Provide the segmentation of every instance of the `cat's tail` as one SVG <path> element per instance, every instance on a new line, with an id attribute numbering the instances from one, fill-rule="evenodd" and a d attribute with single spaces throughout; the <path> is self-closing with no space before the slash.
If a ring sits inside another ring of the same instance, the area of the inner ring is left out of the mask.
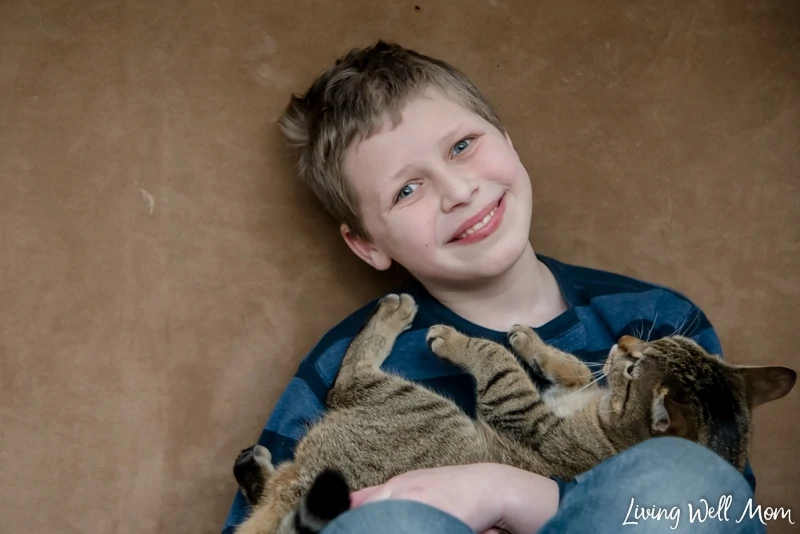
<path id="1" fill-rule="evenodd" d="M 350 489 L 343 475 L 334 469 L 328 468 L 318 474 L 308 492 L 301 501 L 294 515 L 294 530 L 299 534 L 311 534 L 319 532 L 338 516 L 350 509 Z"/>

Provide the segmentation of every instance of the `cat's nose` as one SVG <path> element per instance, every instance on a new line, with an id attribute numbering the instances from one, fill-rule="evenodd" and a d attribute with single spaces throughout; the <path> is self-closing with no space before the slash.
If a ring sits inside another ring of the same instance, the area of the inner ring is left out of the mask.
<path id="1" fill-rule="evenodd" d="M 618 344 L 619 348 L 627 352 L 631 353 L 635 351 L 638 346 L 642 341 L 630 335 L 624 335 L 619 339 Z"/>

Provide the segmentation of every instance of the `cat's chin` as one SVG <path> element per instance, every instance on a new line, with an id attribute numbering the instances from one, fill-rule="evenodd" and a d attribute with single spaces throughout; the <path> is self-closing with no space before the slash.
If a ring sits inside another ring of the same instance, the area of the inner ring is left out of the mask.
<path id="1" fill-rule="evenodd" d="M 604 373 L 603 377 L 605 384 L 601 387 L 607 392 L 605 393 L 610 394 L 618 384 L 618 381 L 623 380 L 627 380 L 620 373 L 612 369 L 609 373 Z"/>
<path id="2" fill-rule="evenodd" d="M 615 412 L 614 408 L 614 404 L 612 401 L 613 395 L 613 391 L 610 386 L 608 387 L 601 388 L 602 392 L 598 398 L 598 406 L 601 419 Z"/>

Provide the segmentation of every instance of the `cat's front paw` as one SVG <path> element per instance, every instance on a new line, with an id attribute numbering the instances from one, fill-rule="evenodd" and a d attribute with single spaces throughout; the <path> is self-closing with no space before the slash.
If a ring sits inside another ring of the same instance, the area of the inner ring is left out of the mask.
<path id="1" fill-rule="evenodd" d="M 509 331 L 508 335 L 511 346 L 520 356 L 529 361 L 538 353 L 547 347 L 537 333 L 531 328 L 527 326 L 518 324 L 513 326 Z"/>
<path id="2" fill-rule="evenodd" d="M 233 472 L 241 490 L 248 501 L 252 504 L 256 504 L 260 499 L 269 477 L 274 471 L 271 461 L 271 455 L 268 449 L 260 445 L 255 445 L 241 451 L 234 463 Z"/>
<path id="3" fill-rule="evenodd" d="M 440 358 L 453 362 L 457 362 L 463 359 L 467 352 L 466 350 L 469 339 L 467 336 L 457 330 L 453 327 L 445 325 L 435 325 L 429 328 L 426 338 L 426 341 L 431 351 Z"/>
<path id="4" fill-rule="evenodd" d="M 410 328 L 412 324 L 418 308 L 413 298 L 407 294 L 389 294 L 380 299 L 377 309 L 372 319 L 396 331 L 401 332 Z"/>
<path id="5" fill-rule="evenodd" d="M 584 363 L 573 355 L 562 351 L 552 346 L 545 344 L 535 331 L 529 327 L 521 325 L 515 325 L 509 332 L 510 343 L 515 352 L 533 368 L 537 373 L 552 383 L 561 385 L 567 388 L 578 388 L 587 385 L 592 379 L 592 374 Z"/>

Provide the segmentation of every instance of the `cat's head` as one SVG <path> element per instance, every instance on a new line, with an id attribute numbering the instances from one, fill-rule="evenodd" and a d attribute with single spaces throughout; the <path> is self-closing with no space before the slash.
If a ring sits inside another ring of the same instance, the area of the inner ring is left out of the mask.
<path id="1" fill-rule="evenodd" d="M 686 337 L 674 336 L 647 342 L 630 336 L 623 336 L 609 353 L 604 369 L 609 387 L 606 410 L 608 419 L 634 440 L 639 440 L 647 434 L 651 436 L 669 435 L 682 437 L 704 444 L 742 470 L 746 464 L 751 432 L 751 413 L 755 407 L 783 397 L 793 389 L 796 381 L 796 371 L 782 366 L 736 366 L 710 354 L 694 341 Z"/>

